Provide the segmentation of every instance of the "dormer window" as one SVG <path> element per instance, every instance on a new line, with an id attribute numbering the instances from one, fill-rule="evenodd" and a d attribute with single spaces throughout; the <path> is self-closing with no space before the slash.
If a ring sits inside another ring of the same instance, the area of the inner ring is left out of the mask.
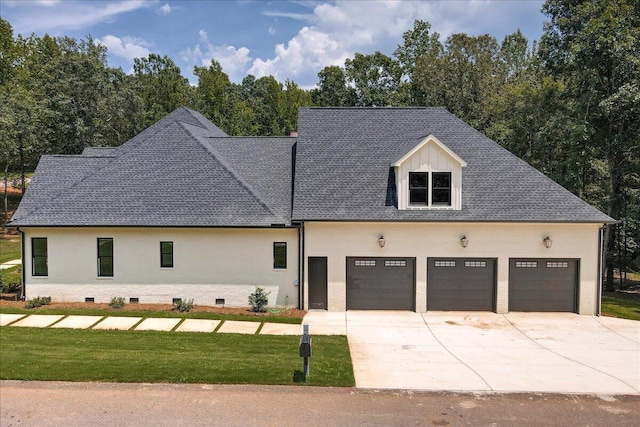
<path id="1" fill-rule="evenodd" d="M 434 209 L 443 209 L 462 210 L 462 168 L 466 167 L 466 162 L 433 135 L 429 135 L 421 141 L 402 157 L 391 164 L 395 171 L 396 185 L 399 210 Z"/>
<path id="2" fill-rule="evenodd" d="M 409 202 L 410 206 L 439 206 L 446 207 L 451 206 L 451 172 L 409 172 Z"/>

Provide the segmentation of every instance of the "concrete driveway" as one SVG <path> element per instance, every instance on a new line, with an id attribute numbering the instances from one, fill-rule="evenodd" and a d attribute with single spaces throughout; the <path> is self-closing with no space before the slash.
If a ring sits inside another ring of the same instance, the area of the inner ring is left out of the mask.
<path id="1" fill-rule="evenodd" d="M 465 391 L 580 393 L 599 394 L 640 394 L 640 322 L 613 318 L 586 316 L 567 313 L 512 313 L 504 315 L 478 312 L 431 312 L 423 314 L 410 312 L 382 311 L 350 311 L 341 313 L 323 312 L 311 312 L 304 318 L 310 325 L 311 334 L 347 332 L 357 387 L 366 388 Z"/>

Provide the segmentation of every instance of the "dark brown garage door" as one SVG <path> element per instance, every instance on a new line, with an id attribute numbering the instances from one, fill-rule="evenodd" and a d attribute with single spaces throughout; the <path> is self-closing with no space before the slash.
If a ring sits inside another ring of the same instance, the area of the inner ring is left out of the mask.
<path id="1" fill-rule="evenodd" d="M 347 257 L 347 293 L 346 297 L 347 309 L 352 310 L 415 310 L 415 258 L 395 258 Z"/>
<path id="2" fill-rule="evenodd" d="M 427 258 L 427 310 L 458 310 L 481 311 L 495 311 L 495 303 L 496 273 L 495 269 L 496 259 L 474 258 Z"/>
<path id="3" fill-rule="evenodd" d="M 574 259 L 510 259 L 509 278 L 509 311 L 531 311 L 576 312 L 578 261 Z"/>

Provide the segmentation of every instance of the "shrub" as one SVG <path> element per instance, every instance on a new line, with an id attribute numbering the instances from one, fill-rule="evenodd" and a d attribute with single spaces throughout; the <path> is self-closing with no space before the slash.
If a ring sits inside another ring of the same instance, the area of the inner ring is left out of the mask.
<path id="1" fill-rule="evenodd" d="M 251 311 L 256 312 L 266 312 L 266 307 L 268 303 L 268 296 L 271 292 L 265 292 L 263 288 L 256 287 L 256 289 L 253 293 L 249 295 L 248 300 L 249 304 L 251 308 Z"/>
<path id="2" fill-rule="evenodd" d="M 0 293 L 14 293 L 21 287 L 20 283 L 4 283 L 3 285 L 2 280 L 0 275 Z"/>
<path id="3" fill-rule="evenodd" d="M 38 296 L 38 297 L 28 300 L 26 304 L 25 308 L 30 309 L 40 307 L 44 305 L 49 305 L 51 302 L 51 297 L 42 297 Z"/>
<path id="4" fill-rule="evenodd" d="M 182 299 L 181 299 L 173 304 L 173 309 L 180 312 L 185 313 L 183 312 L 188 312 L 192 309 L 194 305 L 193 303 L 193 299 L 188 300 Z"/>
<path id="5" fill-rule="evenodd" d="M 123 308 L 126 304 L 125 299 L 121 297 L 113 297 L 110 302 L 109 306 L 114 309 L 119 309 Z"/>

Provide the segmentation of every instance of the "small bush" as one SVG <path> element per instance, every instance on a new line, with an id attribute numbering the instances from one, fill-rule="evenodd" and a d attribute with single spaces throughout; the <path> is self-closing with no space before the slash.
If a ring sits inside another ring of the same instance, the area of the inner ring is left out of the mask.
<path id="1" fill-rule="evenodd" d="M 113 297 L 110 302 L 109 306 L 114 309 L 122 309 L 126 304 L 125 299 L 121 297 Z"/>
<path id="2" fill-rule="evenodd" d="M 38 296 L 38 297 L 28 300 L 26 304 L 25 308 L 30 309 L 40 307 L 45 305 L 49 305 L 51 302 L 51 297 L 42 297 Z"/>
<path id="3" fill-rule="evenodd" d="M 18 283 L 8 283 L 4 284 L 0 284 L 0 292 L 3 293 L 14 293 L 20 288 L 20 284 Z"/>
<path id="4" fill-rule="evenodd" d="M 266 312 L 266 307 L 268 303 L 268 296 L 271 292 L 265 292 L 263 288 L 256 287 L 256 289 L 253 293 L 248 296 L 248 302 L 251 308 L 251 311 L 256 312 Z"/>
<path id="5" fill-rule="evenodd" d="M 187 300 L 180 299 L 180 300 L 174 303 L 173 306 L 173 310 L 181 312 L 181 313 L 188 312 L 192 309 L 194 305 L 193 303 L 193 299 Z"/>

